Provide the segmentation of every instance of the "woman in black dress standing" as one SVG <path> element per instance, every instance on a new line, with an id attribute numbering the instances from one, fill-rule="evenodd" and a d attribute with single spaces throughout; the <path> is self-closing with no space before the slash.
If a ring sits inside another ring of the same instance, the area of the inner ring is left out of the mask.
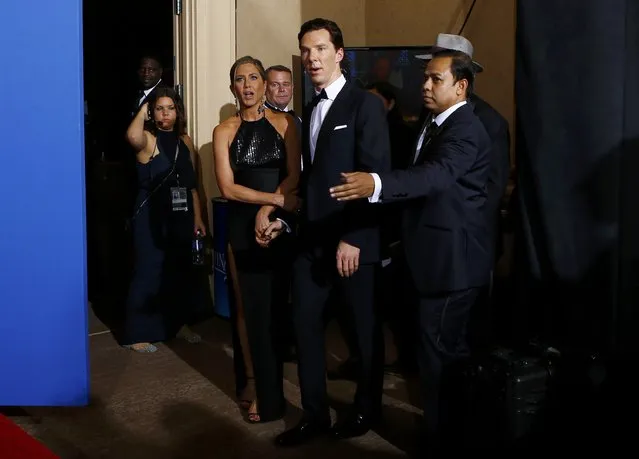
<path id="1" fill-rule="evenodd" d="M 276 218 L 279 212 L 293 212 L 299 207 L 296 192 L 300 171 L 300 148 L 294 119 L 284 113 L 276 113 L 265 107 L 265 72 L 260 60 L 247 56 L 236 60 L 230 71 L 231 90 L 236 99 L 237 115 L 223 122 L 214 129 L 213 140 L 217 183 L 223 197 L 229 201 L 228 224 L 229 244 L 228 253 L 230 277 L 233 283 L 234 305 L 232 317 L 234 324 L 234 347 L 237 394 L 244 409 L 248 409 L 250 422 L 265 422 L 282 418 L 284 411 L 282 360 L 278 347 L 278 332 L 284 320 L 280 318 L 288 299 L 284 273 L 292 249 L 286 245 L 290 238 L 280 236 L 270 244 L 268 233 L 284 231 L 284 224 Z"/>
<path id="2" fill-rule="evenodd" d="M 193 308 L 192 292 L 195 277 L 192 272 L 191 247 L 194 231 L 207 232 L 202 220 L 193 159 L 194 149 L 192 141 L 185 132 L 185 118 L 181 101 L 172 88 L 158 88 L 149 103 L 144 104 L 128 128 L 127 139 L 136 151 L 138 182 L 138 190 L 132 223 L 135 255 L 135 268 L 127 300 L 127 313 L 124 335 L 120 341 L 126 348 L 139 352 L 155 352 L 158 348 L 151 343 L 178 336 L 194 343 L 201 339 L 186 326 Z"/>

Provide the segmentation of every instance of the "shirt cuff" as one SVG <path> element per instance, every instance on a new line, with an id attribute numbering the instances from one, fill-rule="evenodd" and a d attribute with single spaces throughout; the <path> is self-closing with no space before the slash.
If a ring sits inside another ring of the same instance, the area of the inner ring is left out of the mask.
<path id="1" fill-rule="evenodd" d="M 290 227 L 287 222 L 280 218 L 276 218 L 276 220 L 282 222 L 282 223 L 285 228 L 286 233 L 290 233 L 292 232 Z"/>
<path id="2" fill-rule="evenodd" d="M 368 198 L 369 203 L 376 203 L 380 202 L 380 197 L 382 189 L 382 185 L 381 180 L 378 174 L 374 173 L 370 173 L 374 181 L 374 190 L 373 195 Z"/>

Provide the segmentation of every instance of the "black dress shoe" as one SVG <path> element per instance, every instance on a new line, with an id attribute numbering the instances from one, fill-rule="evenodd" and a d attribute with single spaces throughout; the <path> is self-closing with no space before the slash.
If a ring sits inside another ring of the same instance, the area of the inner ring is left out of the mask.
<path id="1" fill-rule="evenodd" d="M 372 428 L 372 419 L 368 416 L 361 414 L 355 414 L 348 417 L 344 422 L 340 423 L 331 429 L 330 436 L 335 439 L 346 439 L 360 436 L 365 434 Z"/>
<path id="2" fill-rule="evenodd" d="M 308 442 L 314 438 L 323 434 L 326 434 L 330 429 L 330 421 L 318 422 L 320 421 L 310 421 L 303 420 L 299 424 L 277 436 L 275 440 L 276 445 L 285 447 L 288 446 L 297 446 Z"/>

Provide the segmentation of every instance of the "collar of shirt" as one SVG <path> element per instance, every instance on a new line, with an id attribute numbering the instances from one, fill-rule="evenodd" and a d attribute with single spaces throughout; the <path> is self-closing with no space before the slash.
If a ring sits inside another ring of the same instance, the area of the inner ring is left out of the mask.
<path id="1" fill-rule="evenodd" d="M 448 109 L 436 116 L 434 120 L 438 127 L 441 126 L 450 115 L 459 108 L 467 103 L 467 102 L 468 101 L 464 100 L 448 108 Z"/>
<path id="2" fill-rule="evenodd" d="M 160 79 L 153 87 L 148 89 L 144 90 L 144 97 L 147 97 L 150 93 L 151 92 L 159 85 L 162 80 Z"/>
<path id="3" fill-rule="evenodd" d="M 265 106 L 275 111 L 287 113 L 292 112 L 290 111 L 294 110 L 287 106 L 286 107 L 282 109 L 278 107 L 274 104 L 267 100 L 265 102 Z"/>
<path id="4" fill-rule="evenodd" d="M 346 79 L 342 73 L 339 78 L 334 81 L 324 89 L 329 100 L 334 101 L 335 99 L 346 83 Z M 315 94 L 318 95 L 321 93 L 321 90 L 315 90 Z"/>

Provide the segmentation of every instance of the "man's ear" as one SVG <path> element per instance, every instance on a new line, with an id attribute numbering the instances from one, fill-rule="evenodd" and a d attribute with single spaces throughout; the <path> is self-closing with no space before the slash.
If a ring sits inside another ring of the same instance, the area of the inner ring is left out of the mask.
<path id="1" fill-rule="evenodd" d="M 466 79 L 462 79 L 457 82 L 457 87 L 456 94 L 459 96 L 467 92 L 468 86 L 468 82 Z"/>

